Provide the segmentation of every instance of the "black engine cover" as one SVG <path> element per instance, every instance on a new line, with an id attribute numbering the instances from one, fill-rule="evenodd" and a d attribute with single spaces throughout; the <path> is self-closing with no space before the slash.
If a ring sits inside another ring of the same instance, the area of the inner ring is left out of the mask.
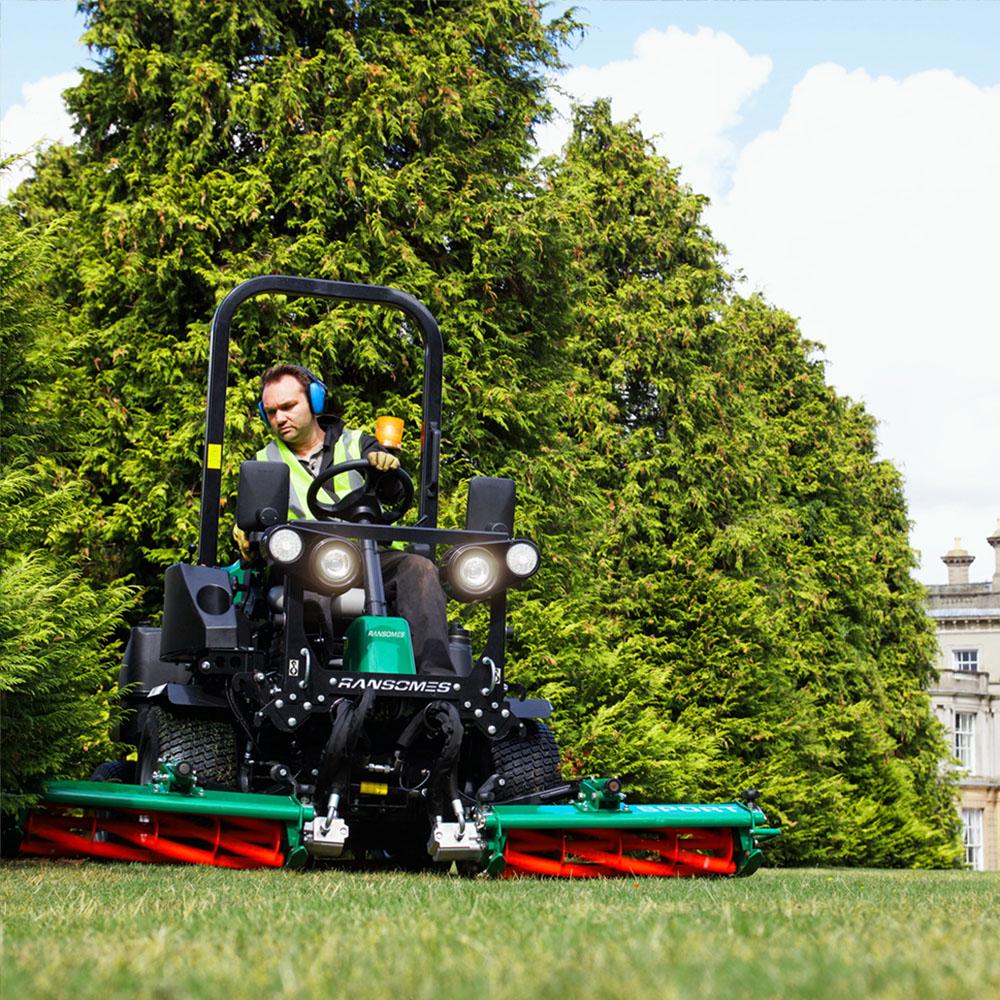
<path id="1" fill-rule="evenodd" d="M 189 565 L 178 563 L 168 568 L 165 575 L 165 593 L 160 648 L 160 660 L 190 660 L 205 651 L 234 650 L 240 646 L 240 624 L 237 611 L 232 602 L 232 592 L 228 573 L 222 568 Z"/>

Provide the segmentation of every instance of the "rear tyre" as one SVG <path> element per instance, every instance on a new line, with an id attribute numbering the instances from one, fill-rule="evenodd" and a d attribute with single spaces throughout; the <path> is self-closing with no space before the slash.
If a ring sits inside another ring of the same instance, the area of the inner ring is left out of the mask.
<path id="1" fill-rule="evenodd" d="M 237 755 L 235 734 L 232 726 L 225 722 L 179 715 L 164 706 L 154 705 L 144 715 L 140 732 L 137 767 L 138 783 L 150 784 L 161 762 L 187 762 L 195 770 L 199 784 L 209 787 L 235 789 L 237 782 Z"/>
<path id="2" fill-rule="evenodd" d="M 517 728 L 502 739 L 493 743 L 490 748 L 493 770 L 506 782 L 498 790 L 496 801 L 536 794 L 562 784 L 559 750 L 555 738 L 548 726 L 539 720 L 525 720 L 523 734 Z"/>

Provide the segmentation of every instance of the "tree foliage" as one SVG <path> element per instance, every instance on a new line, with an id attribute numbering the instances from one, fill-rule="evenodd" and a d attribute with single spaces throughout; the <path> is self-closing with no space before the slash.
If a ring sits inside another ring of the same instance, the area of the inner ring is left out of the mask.
<path id="1" fill-rule="evenodd" d="M 132 601 L 132 589 L 118 581 L 102 586 L 85 579 L 86 562 L 78 557 L 61 558 L 47 546 L 54 533 L 76 523 L 85 501 L 86 487 L 62 466 L 55 429 L 44 413 L 35 413 L 31 405 L 38 388 L 60 368 L 57 324 L 40 286 L 47 262 L 49 235 L 21 228 L 13 212 L 0 208 L 0 325 L 4 332 L 3 380 L 0 395 L 3 440 L 0 488 L 0 734 L 3 812 L 14 812 L 37 796 L 42 779 L 80 775 L 109 753 L 110 692 L 117 673 L 114 650 L 108 645 Z"/>
<path id="2" fill-rule="evenodd" d="M 600 493 L 564 542 L 565 589 L 556 603 L 575 655 L 568 663 L 561 643 L 535 638 L 537 674 L 546 678 L 580 769 L 594 773 L 622 767 L 648 795 L 687 798 L 761 784 L 789 835 L 776 850 L 786 857 L 838 863 L 947 864 L 954 858 L 955 815 L 949 786 L 937 773 L 942 746 L 925 691 L 932 674 L 933 636 L 914 580 L 900 477 L 875 451 L 875 424 L 859 405 L 834 394 L 792 318 L 758 299 L 738 297 L 720 266 L 720 251 L 699 219 L 702 203 L 653 152 L 633 125 L 612 125 L 606 104 L 578 114 L 574 136 L 560 160 L 547 165 L 548 203 L 576 273 L 566 357 L 564 475 Z M 547 624 L 541 600 L 531 613 Z"/>
<path id="3" fill-rule="evenodd" d="M 834 393 L 793 319 L 760 299 L 740 297 L 700 216 L 704 203 L 630 124 L 612 124 L 606 103 L 579 110 L 564 154 L 532 168 L 532 126 L 546 115 L 544 80 L 573 25 L 571 17 L 545 21 L 533 2 L 486 0 L 457 5 L 383 0 L 279 0 L 266 4 L 85 0 L 97 65 L 68 96 L 81 139 L 75 148 L 51 150 L 15 200 L 27 225 L 61 220 L 52 283 L 70 318 L 57 371 L 32 397 L 62 432 L 61 469 L 79 468 L 94 487 L 87 516 L 56 533 L 53 544 L 99 553 L 105 580 L 133 571 L 153 590 L 161 566 L 185 555 L 195 532 L 208 321 L 215 304 L 242 278 L 274 271 L 395 285 L 426 301 L 441 321 L 446 345 L 444 518 L 460 520 L 464 482 L 476 471 L 518 478 L 520 527 L 542 540 L 547 564 L 530 588 L 514 598 L 513 677 L 551 697 L 570 769 L 621 773 L 638 792 L 653 798 L 730 797 L 743 786 L 762 785 L 770 809 L 789 831 L 779 849 L 786 861 L 921 865 L 951 863 L 955 854 L 955 814 L 937 763 L 945 750 L 925 696 L 933 639 L 911 577 L 906 517 L 898 473 L 875 456 L 875 424 L 860 406 Z M 275 360 L 299 359 L 328 378 L 339 410 L 355 425 L 369 425 L 377 410 L 419 420 L 419 348 L 397 315 L 275 298 L 239 312 L 232 360 L 226 473 L 260 443 L 252 408 L 257 372 Z"/>

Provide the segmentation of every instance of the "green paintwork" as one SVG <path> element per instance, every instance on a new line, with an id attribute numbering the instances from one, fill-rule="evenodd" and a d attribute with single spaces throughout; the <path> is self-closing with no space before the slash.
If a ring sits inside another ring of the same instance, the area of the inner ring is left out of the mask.
<path id="1" fill-rule="evenodd" d="M 486 829 L 586 829 L 718 828 L 722 827 L 750 831 L 756 836 L 774 837 L 780 831 L 756 826 L 767 821 L 763 813 L 739 803 L 714 804 L 630 805 L 621 804 L 620 809 L 596 808 L 585 801 L 568 805 L 497 805 L 485 817 Z"/>
<path id="2" fill-rule="evenodd" d="M 746 877 L 751 875 L 759 869 L 764 861 L 764 853 L 757 848 L 753 848 L 750 850 L 742 853 L 738 856 L 736 877 Z"/>
<path id="3" fill-rule="evenodd" d="M 249 588 L 251 572 L 249 567 L 244 565 L 238 560 L 231 564 L 223 567 L 229 576 L 231 585 L 234 591 L 233 600 L 234 606 L 239 607 L 245 602 Z"/>
<path id="4" fill-rule="evenodd" d="M 505 870 L 504 851 L 507 831 L 518 829 L 545 829 L 552 830 L 702 828 L 731 829 L 738 839 L 736 875 L 747 876 L 758 870 L 764 859 L 758 842 L 779 835 L 780 829 L 762 826 L 766 818 L 761 810 L 738 803 L 710 804 L 626 804 L 616 779 L 587 779 L 581 783 L 578 801 L 568 805 L 498 805 L 484 809 L 480 825 L 486 839 L 486 874 L 499 875 Z M 46 802 L 81 808 L 183 813 L 207 816 L 231 816 L 273 820 L 284 824 L 287 844 L 286 867 L 302 868 L 309 858 L 302 840 L 304 824 L 315 818 L 315 810 L 293 797 L 203 789 L 172 762 L 164 762 L 152 785 L 129 785 L 110 782 L 52 781 L 45 786 Z"/>
<path id="5" fill-rule="evenodd" d="M 762 865 L 764 857 L 758 846 L 759 842 L 780 835 L 780 829 L 762 826 L 767 820 L 762 810 L 740 803 L 706 804 L 626 804 L 617 779 L 588 778 L 581 781 L 577 801 L 568 805 L 496 805 L 482 816 L 482 827 L 487 843 L 486 872 L 491 875 L 501 875 L 505 866 L 504 853 L 507 831 L 519 829 L 561 830 L 566 831 L 592 829 L 646 830 L 679 828 L 730 829 L 739 840 L 735 856 L 738 877 L 751 875 Z"/>
<path id="6" fill-rule="evenodd" d="M 199 794 L 201 790 L 197 787 L 197 776 L 191 767 L 183 762 L 163 762 L 160 770 L 154 776 L 153 791 L 172 791 L 187 794 Z"/>
<path id="7" fill-rule="evenodd" d="M 355 672 L 412 675 L 416 673 L 409 626 L 405 619 L 385 616 L 361 616 L 352 622 L 346 633 L 344 653 L 344 669 Z"/>
<path id="8" fill-rule="evenodd" d="M 590 808 L 616 811 L 620 809 L 626 797 L 621 790 L 620 780 L 616 778 L 603 778 L 587 777 L 580 782 L 578 798 L 581 802 L 585 802 Z"/>
<path id="9" fill-rule="evenodd" d="M 309 860 L 309 854 L 306 848 L 300 844 L 292 848 L 290 848 L 285 858 L 285 866 L 288 868 L 298 870 L 305 868 Z"/>
<path id="10" fill-rule="evenodd" d="M 54 781 L 46 784 L 44 794 L 45 802 L 78 807 L 171 812 L 198 815 L 213 815 L 268 819 L 293 824 L 300 829 L 305 822 L 314 818 L 314 809 L 290 796 L 283 796 L 209 790 L 195 786 L 190 793 L 166 789 L 165 785 L 129 785 L 112 782 Z"/>
<path id="11" fill-rule="evenodd" d="M 299 802 L 295 797 L 209 790 L 199 787 L 193 777 L 178 772 L 175 762 L 164 762 L 156 776 L 159 780 L 149 785 L 130 785 L 111 782 L 55 781 L 46 784 L 44 792 L 45 802 L 82 808 L 177 813 L 202 816 L 228 816 L 277 821 L 284 824 L 286 849 L 285 863 L 287 867 L 302 868 L 309 858 L 302 843 L 303 825 L 315 817 L 314 807 Z"/>

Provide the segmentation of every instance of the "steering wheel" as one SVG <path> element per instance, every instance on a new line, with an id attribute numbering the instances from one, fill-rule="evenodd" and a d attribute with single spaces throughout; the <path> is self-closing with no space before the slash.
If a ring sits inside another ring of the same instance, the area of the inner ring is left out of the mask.
<path id="1" fill-rule="evenodd" d="M 367 517 L 379 523 L 390 524 L 398 520 L 411 506 L 414 494 L 414 486 L 411 477 L 400 467 L 382 472 L 370 464 L 366 458 L 348 461 L 332 466 L 319 474 L 310 485 L 306 499 L 309 510 L 317 520 L 359 520 Z M 366 473 L 366 483 L 332 504 L 319 499 L 318 493 L 323 486 L 337 476 L 352 471 Z"/>

